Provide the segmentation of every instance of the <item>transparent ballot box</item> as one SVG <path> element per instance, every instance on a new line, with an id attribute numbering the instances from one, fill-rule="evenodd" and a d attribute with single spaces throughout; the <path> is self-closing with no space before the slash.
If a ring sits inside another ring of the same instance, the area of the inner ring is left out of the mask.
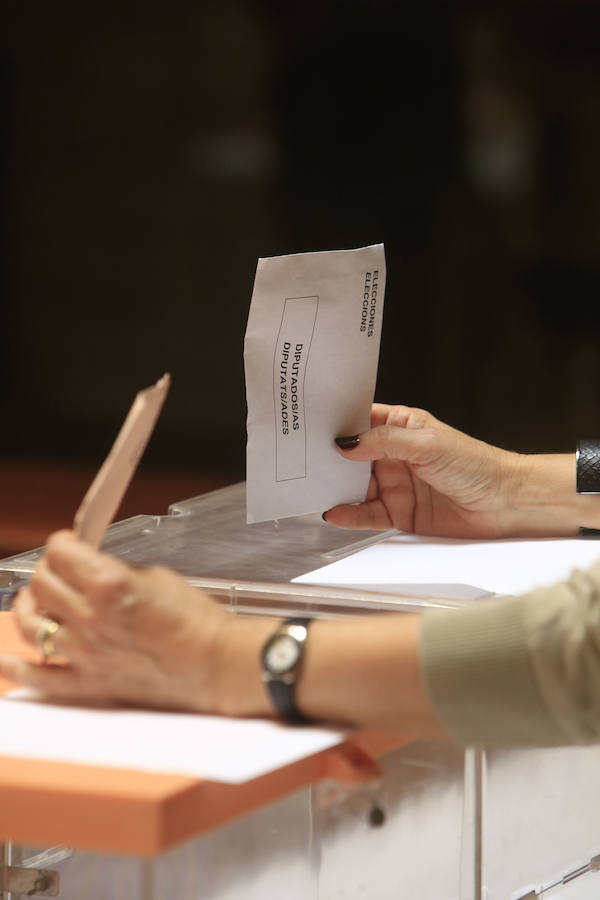
<path id="1" fill-rule="evenodd" d="M 166 516 L 140 515 L 112 525 L 101 544 L 103 550 L 137 566 L 163 564 L 179 572 L 192 584 L 204 588 L 226 605 L 240 612 L 274 612 L 283 615 L 301 610 L 314 615 L 344 615 L 350 613 L 458 605 L 459 601 L 386 595 L 371 591 L 328 588 L 288 583 L 292 579 L 353 553 L 396 532 L 344 531 L 327 524 L 318 514 L 247 525 L 245 518 L 245 485 L 240 483 L 195 498 L 172 504 Z M 4 608 L 9 608 L 14 590 L 28 579 L 44 549 L 39 548 L 0 561 L 0 592 Z"/>

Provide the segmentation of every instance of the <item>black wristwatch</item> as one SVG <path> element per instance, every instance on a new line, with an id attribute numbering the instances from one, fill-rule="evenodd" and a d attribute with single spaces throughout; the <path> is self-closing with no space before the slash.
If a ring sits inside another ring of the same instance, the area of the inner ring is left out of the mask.
<path id="1" fill-rule="evenodd" d="M 310 622 L 309 618 L 296 617 L 285 620 L 267 641 L 262 649 L 262 676 L 278 714 L 289 722 L 298 723 L 310 721 L 296 708 L 294 696 L 295 683 L 301 664 Z"/>
<path id="2" fill-rule="evenodd" d="M 576 451 L 576 491 L 580 494 L 600 494 L 600 440 L 579 440 Z M 600 537 L 600 529 L 587 528 L 581 527 L 579 536 L 590 537 Z"/>

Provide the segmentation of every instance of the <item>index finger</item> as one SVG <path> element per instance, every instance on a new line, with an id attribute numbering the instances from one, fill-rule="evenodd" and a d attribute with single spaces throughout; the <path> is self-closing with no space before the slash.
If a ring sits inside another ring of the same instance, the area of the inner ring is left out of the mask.
<path id="1" fill-rule="evenodd" d="M 60 531 L 49 537 L 45 557 L 48 567 L 60 578 L 73 588 L 86 596 L 103 598 L 115 598 L 127 593 L 131 577 L 128 567 L 120 561 L 97 550 L 76 538 L 72 532 Z"/>
<path id="2" fill-rule="evenodd" d="M 388 419 L 393 410 L 394 413 L 394 424 L 398 426 L 403 426 L 410 415 L 411 409 L 405 406 L 373 403 L 371 413 L 371 429 L 381 425 L 388 424 Z"/>
<path id="3" fill-rule="evenodd" d="M 373 403 L 371 409 L 370 423 L 371 427 L 376 427 L 379 425 L 384 424 L 392 407 L 389 404 Z"/>

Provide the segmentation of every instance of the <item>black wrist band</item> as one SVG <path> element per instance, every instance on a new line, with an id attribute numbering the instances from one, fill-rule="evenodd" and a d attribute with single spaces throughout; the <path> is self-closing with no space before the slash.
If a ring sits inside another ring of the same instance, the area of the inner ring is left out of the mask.
<path id="1" fill-rule="evenodd" d="M 580 440 L 577 446 L 576 455 L 576 489 L 577 493 L 586 494 L 596 494 L 600 493 L 600 441 L 596 440 Z"/>
<path id="2" fill-rule="evenodd" d="M 600 494 L 600 440 L 582 440 L 578 442 L 576 453 L 576 491 L 580 494 Z M 600 529 L 581 527 L 579 531 L 579 536 L 592 538 L 600 537 Z"/>

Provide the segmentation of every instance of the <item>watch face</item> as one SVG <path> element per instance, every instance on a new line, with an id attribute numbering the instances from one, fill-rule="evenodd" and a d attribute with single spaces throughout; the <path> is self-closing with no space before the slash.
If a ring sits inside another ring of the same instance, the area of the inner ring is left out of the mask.
<path id="1" fill-rule="evenodd" d="M 264 661 L 266 667 L 270 673 L 276 675 L 285 673 L 292 669 L 296 663 L 300 653 L 298 642 L 291 637 L 284 635 L 280 635 L 275 638 L 265 652 Z"/>

